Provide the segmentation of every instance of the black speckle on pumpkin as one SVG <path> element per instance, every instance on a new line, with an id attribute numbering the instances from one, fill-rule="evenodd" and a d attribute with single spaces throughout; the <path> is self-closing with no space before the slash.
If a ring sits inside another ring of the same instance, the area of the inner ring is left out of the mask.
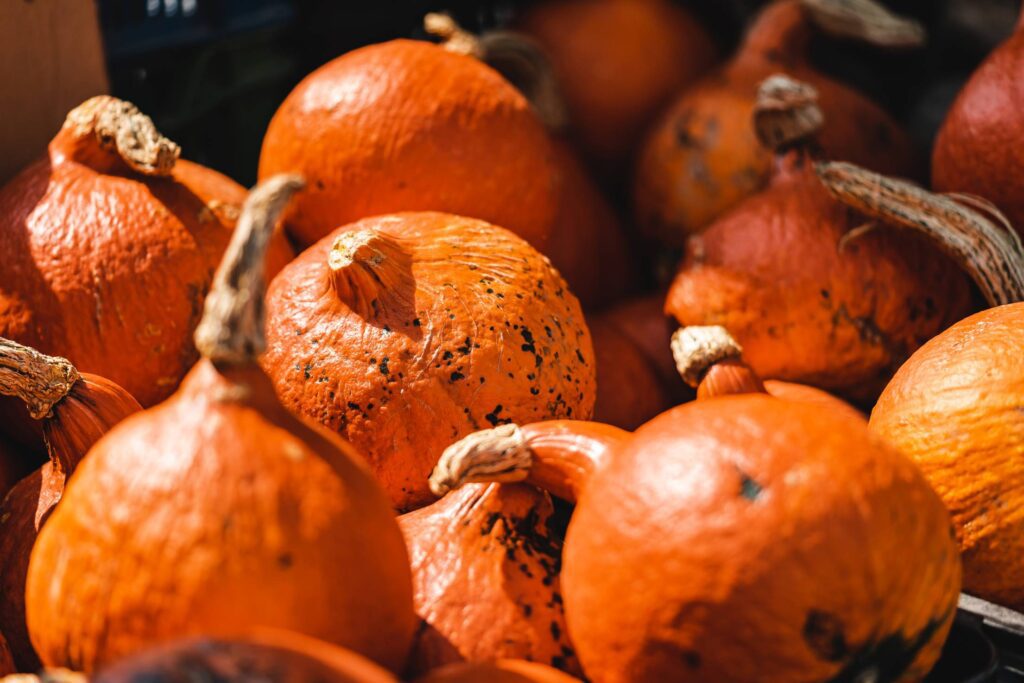
<path id="1" fill-rule="evenodd" d="M 750 501 L 755 501 L 763 491 L 763 487 L 746 472 L 740 471 L 740 495 Z"/>
<path id="2" fill-rule="evenodd" d="M 389 375 L 389 370 L 388 365 L 389 361 L 389 357 L 384 357 L 380 362 L 378 368 L 381 374 L 387 376 Z"/>
<path id="3" fill-rule="evenodd" d="M 465 379 L 465 375 L 459 371 L 455 371 L 450 374 L 450 382 L 454 382 L 459 381 Z"/>

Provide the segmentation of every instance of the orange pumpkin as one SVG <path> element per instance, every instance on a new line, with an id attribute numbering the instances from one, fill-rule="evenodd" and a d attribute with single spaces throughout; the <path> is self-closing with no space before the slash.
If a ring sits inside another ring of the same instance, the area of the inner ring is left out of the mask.
<path id="1" fill-rule="evenodd" d="M 769 187 L 746 200 L 687 243 L 687 254 L 668 293 L 665 309 L 683 325 L 722 325 L 742 344 L 746 361 L 763 377 L 809 384 L 862 401 L 873 401 L 900 364 L 921 344 L 969 311 L 970 290 L 967 278 L 924 237 L 901 230 L 862 228 L 870 222 L 834 197 L 815 172 L 813 145 L 806 140 L 822 122 L 812 87 L 782 77 L 768 78 L 760 89 L 756 123 L 760 138 L 780 148 Z"/>
<path id="2" fill-rule="evenodd" d="M 125 420 L 94 445 L 78 469 L 31 551 L 26 591 L 27 622 L 33 645 L 46 666 L 63 666 L 87 673 L 167 639 L 197 635 L 226 636 L 251 627 L 285 628 L 342 645 L 395 670 L 405 663 L 415 625 L 407 552 L 386 497 L 353 449 L 334 435 L 299 421 L 276 400 L 270 380 L 260 371 L 255 358 L 263 350 L 264 257 L 277 216 L 299 184 L 292 176 L 268 180 L 249 195 L 227 254 L 218 272 L 195 338 L 203 357 L 169 401 Z"/>
<path id="3" fill-rule="evenodd" d="M 136 400 L 114 383 L 97 376 L 79 373 L 66 359 L 47 356 L 5 339 L 0 339 L 0 394 L 14 396 L 24 403 L 33 417 L 41 421 L 45 444 L 49 452 L 49 462 L 16 484 L 0 502 L 0 620 L 19 669 L 24 671 L 38 669 L 40 662 L 31 645 L 25 621 L 25 586 L 30 554 L 40 529 L 62 497 L 67 480 L 93 444 L 118 422 L 141 409 Z"/>
<path id="4" fill-rule="evenodd" d="M 420 678 L 416 679 L 416 683 L 478 683 L 483 680 L 492 683 L 580 683 L 578 679 L 545 665 L 529 661 L 517 660 L 500 660 L 488 663 L 474 662 L 455 663 L 437 669 Z"/>
<path id="5" fill-rule="evenodd" d="M 633 152 L 646 128 L 674 94 L 703 75 L 715 61 L 717 51 L 707 31 L 684 9 L 669 0 L 556 0 L 535 4 L 518 21 L 520 29 L 538 41 L 550 59 L 568 107 L 572 130 L 585 152 L 606 172 L 629 163 Z"/>
<path id="6" fill-rule="evenodd" d="M 784 73 L 814 86 L 820 94 L 820 104 L 829 124 L 819 138 L 826 157 L 851 161 L 890 174 L 913 175 L 917 165 L 911 142 L 899 125 L 883 110 L 860 93 L 816 71 L 808 62 L 808 45 L 815 23 L 832 32 L 852 33 L 877 44 L 900 45 L 917 44 L 924 38 L 920 27 L 893 16 L 871 0 L 777 0 L 765 8 L 750 29 L 740 49 L 727 65 L 687 90 L 673 104 L 650 133 L 641 151 L 634 187 L 637 224 L 652 239 L 670 245 L 681 245 L 689 234 L 696 233 L 769 183 L 773 166 L 772 153 L 759 145 L 750 124 L 760 83 L 774 73 Z"/>
<path id="7" fill-rule="evenodd" d="M 258 680 L 279 683 L 399 683 L 393 675 L 354 652 L 328 643 L 287 631 L 261 630 L 230 639 L 208 638 L 189 639 L 159 646 L 120 661 L 92 676 L 91 683 L 136 683 L 144 680 L 165 683 L 191 683 L 198 680 L 222 683 L 246 683 Z"/>
<path id="8" fill-rule="evenodd" d="M 286 217 L 287 228 L 300 244 L 307 247 L 342 225 L 367 216 L 407 210 L 436 210 L 480 218 L 506 227 L 538 247 L 544 247 L 556 218 L 559 189 L 558 171 L 545 129 L 521 94 L 493 70 L 476 59 L 421 41 L 396 40 L 358 49 L 329 62 L 305 78 L 285 100 L 271 122 L 263 142 L 259 170 L 260 179 L 282 172 L 300 172 L 310 184 L 305 194 L 297 198 Z"/>
<path id="9" fill-rule="evenodd" d="M 409 669 L 413 673 L 423 673 L 448 663 L 460 661 L 484 662 L 502 658 L 514 658 L 547 663 L 578 675 L 580 669 L 566 631 L 560 584 L 562 532 L 555 524 L 552 502 L 546 494 L 530 486 L 489 484 L 468 486 L 426 507 L 404 515 L 399 519 L 411 556 L 416 606 L 421 622 Z"/>
<path id="10" fill-rule="evenodd" d="M 938 658 L 956 610 L 962 570 L 947 511 L 913 463 L 869 432 L 862 418 L 816 405 L 750 393 L 696 401 L 665 412 L 632 434 L 599 423 L 556 421 L 523 426 L 507 425 L 472 435 L 446 450 L 430 480 L 437 494 L 471 481 L 527 481 L 576 502 L 564 545 L 562 581 L 568 629 L 586 675 L 597 683 L 654 680 L 745 682 L 756 680 L 921 680 Z"/>
<path id="11" fill-rule="evenodd" d="M 547 259 L 511 232 L 477 220 L 439 213 L 421 212 L 369 218 L 339 229 L 300 256 L 275 279 L 268 294 L 268 351 L 261 360 L 283 403 L 296 413 L 321 422 L 360 448 L 397 508 L 408 511 L 433 500 L 425 480 L 445 446 L 475 430 L 512 421 L 527 422 L 560 417 L 590 417 L 594 403 L 595 366 L 590 337 L 578 303 Z"/>
<path id="12" fill-rule="evenodd" d="M 209 169 L 178 159 L 179 147 L 159 134 L 149 119 L 127 102 L 104 96 L 92 98 L 73 110 L 43 156 L 0 189 L 0 328 L 0 336 L 68 359 L 82 371 L 103 376 L 123 387 L 147 407 L 170 395 L 198 356 L 191 340 L 213 272 L 230 238 L 245 191 L 233 181 Z M 290 248 L 281 234 L 275 238 L 267 269 L 276 273 L 291 257 Z"/>

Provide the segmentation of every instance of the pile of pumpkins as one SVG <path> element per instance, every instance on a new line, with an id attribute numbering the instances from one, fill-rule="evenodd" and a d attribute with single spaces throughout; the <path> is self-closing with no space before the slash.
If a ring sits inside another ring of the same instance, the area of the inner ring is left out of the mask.
<path id="1" fill-rule="evenodd" d="M 920 185 L 924 165 L 898 123 L 864 95 L 814 69 L 808 41 L 835 35 L 901 51 L 923 42 L 922 28 L 868 0 L 774 0 L 761 11 L 735 54 L 723 62 L 705 28 L 671 0 L 553 0 L 533 6 L 509 30 L 474 36 L 441 14 L 425 20 L 436 41 L 394 40 L 348 52 L 308 75 L 282 103 L 265 136 L 254 190 L 190 161 L 131 103 L 100 95 L 75 108 L 40 158 L 0 189 L 0 563 L 0 674 L 45 671 L 44 680 L 515 681 L 920 681 L 938 660 L 962 590 L 1012 608 L 1024 609 L 1024 513 L 1024 249 L 1013 226 L 1024 226 L 1024 108 L 1012 83 L 1024 51 L 1024 28 L 993 54 L 957 98 L 934 148 L 930 192 Z M 623 223 L 605 188 L 631 186 L 633 219 Z M 657 274 L 683 248 L 669 278 Z"/>

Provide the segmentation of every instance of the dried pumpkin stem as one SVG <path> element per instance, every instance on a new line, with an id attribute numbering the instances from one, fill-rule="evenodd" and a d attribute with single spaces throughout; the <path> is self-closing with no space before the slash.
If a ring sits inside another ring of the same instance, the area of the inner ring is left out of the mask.
<path id="1" fill-rule="evenodd" d="M 764 80 L 759 87 L 753 115 L 755 133 L 763 146 L 776 151 L 784 147 L 813 137 L 820 131 L 824 123 L 824 115 L 818 103 L 818 92 L 814 87 L 781 74 L 776 74 Z"/>
<path id="2" fill-rule="evenodd" d="M 129 168 L 138 173 L 153 176 L 164 176 L 170 174 L 180 154 L 179 146 L 159 133 L 152 120 L 131 103 L 108 96 L 98 96 L 90 99 L 77 107 L 68 114 L 63 128 L 79 141 L 90 141 L 106 152 L 116 154 Z"/>
<path id="3" fill-rule="evenodd" d="M 216 274 L 210 293 L 206 298 L 203 317 L 195 333 L 195 343 L 201 354 L 215 363 L 229 365 L 246 365 L 254 362 L 265 349 L 264 322 L 265 314 L 265 255 L 277 221 L 292 195 L 304 186 L 302 179 L 294 175 L 277 175 L 261 183 L 250 192 L 243 206 L 237 226 Z"/>
<path id="4" fill-rule="evenodd" d="M 998 210 L 983 200 L 959 195 L 950 196 L 934 194 L 905 181 L 885 177 L 848 163 L 829 162 L 815 164 L 817 174 L 830 193 L 840 201 L 869 217 L 924 233 L 960 264 L 976 283 L 990 305 L 995 306 L 1024 300 L 1024 248 L 1018 235 Z M 981 208 L 997 220 L 991 218 L 975 208 Z"/>
<path id="5" fill-rule="evenodd" d="M 697 398 L 701 400 L 718 396 L 751 393 L 765 393 L 765 388 L 757 374 L 741 360 L 742 349 L 726 329 L 720 326 L 689 326 L 677 330 L 672 336 L 671 348 L 679 373 L 685 381 L 697 390 Z"/>
<path id="6" fill-rule="evenodd" d="M 506 424 L 492 429 L 484 430 L 469 435 L 447 448 L 443 453 L 429 478 L 430 489 L 436 495 L 441 496 L 466 484 L 477 482 L 517 482 L 525 480 L 533 463 L 533 455 L 519 426 L 514 424 Z"/>
<path id="7" fill-rule="evenodd" d="M 926 40 L 925 28 L 918 22 L 912 19 L 896 15 L 874 0 L 802 0 L 802 4 L 808 12 L 812 21 L 822 30 L 834 36 L 856 39 L 882 47 L 893 48 L 913 48 L 922 46 Z"/>
<path id="8" fill-rule="evenodd" d="M 448 14 L 433 12 L 425 14 L 423 25 L 427 33 L 440 39 L 444 48 L 451 52 L 481 59 L 483 58 L 483 50 L 476 35 L 464 29 Z"/>
<path id="9" fill-rule="evenodd" d="M 25 403 L 33 419 L 43 419 L 51 415 L 54 406 L 68 395 L 72 388 L 81 378 L 75 367 L 67 360 L 61 357 L 45 355 L 31 348 L 0 337 L 0 394 L 17 397 Z"/>

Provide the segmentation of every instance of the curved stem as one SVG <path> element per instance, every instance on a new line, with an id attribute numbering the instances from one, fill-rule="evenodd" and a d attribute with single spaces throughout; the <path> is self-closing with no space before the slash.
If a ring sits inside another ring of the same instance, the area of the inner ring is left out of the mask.
<path id="1" fill-rule="evenodd" d="M 697 399 L 704 399 L 727 395 L 749 393 L 766 393 L 763 383 L 754 370 L 742 361 L 742 348 L 723 326 L 690 326 L 678 329 L 672 336 L 671 348 L 679 373 L 686 383 L 697 389 Z"/>
<path id="2" fill-rule="evenodd" d="M 741 47 L 741 55 L 749 55 L 790 64 L 804 61 L 812 32 L 808 15 L 800 0 L 778 0 L 767 5 L 757 16 L 749 27 Z"/>
<path id="3" fill-rule="evenodd" d="M 1024 247 L 1019 236 L 1001 213 L 985 200 L 965 195 L 938 195 L 922 189 L 908 182 L 885 177 L 848 163 L 829 162 L 815 164 L 816 172 L 827 190 L 840 201 L 869 217 L 883 220 L 890 224 L 912 229 L 927 235 L 944 251 L 957 261 L 976 283 L 990 305 L 995 306 L 1024 300 Z"/>
<path id="4" fill-rule="evenodd" d="M 892 48 L 913 48 L 922 46 L 926 41 L 926 32 L 920 23 L 912 19 L 896 15 L 874 0 L 802 0 L 811 20 L 822 30 L 834 36 L 858 40 L 881 47 Z"/>
<path id="5" fill-rule="evenodd" d="M 759 86 L 753 114 L 753 123 L 756 134 L 763 147 L 778 152 L 789 146 L 814 137 L 821 129 L 824 123 L 824 115 L 818 103 L 818 92 L 813 86 L 793 79 L 783 74 L 776 74 L 764 80 Z"/>
<path id="6" fill-rule="evenodd" d="M 438 496 L 468 483 L 479 482 L 511 482 L 526 481 L 570 502 L 576 502 L 590 475 L 604 464 L 613 452 L 631 437 L 629 432 L 601 423 L 565 420 L 555 420 L 520 426 L 510 424 L 472 434 L 446 449 L 430 477 L 430 488 Z"/>
<path id="7" fill-rule="evenodd" d="M 411 307 L 412 302 L 406 300 L 411 292 L 415 292 L 415 283 L 412 274 L 412 256 L 402 244 L 401 238 L 373 229 L 360 229 L 342 233 L 334 242 L 328 254 L 328 265 L 331 275 L 331 285 L 336 295 L 352 310 L 368 320 L 384 315 L 391 309 Z"/>
<path id="8" fill-rule="evenodd" d="M 196 345 L 202 355 L 218 364 L 241 365 L 253 364 L 266 347 L 264 333 L 265 255 L 278 218 L 293 194 L 304 186 L 300 177 L 292 175 L 277 175 L 261 183 L 250 192 L 244 204 L 234 233 L 215 276 L 211 290 L 205 301 L 204 314 L 194 336 Z"/>
<path id="9" fill-rule="evenodd" d="M 443 13 L 432 12 L 425 15 L 423 23 L 424 29 L 427 33 L 440 39 L 443 47 L 450 52 L 478 58 L 483 58 L 483 50 L 477 36 L 471 32 L 465 30 L 450 16 Z"/>
<path id="10" fill-rule="evenodd" d="M 39 420 L 50 416 L 55 405 L 66 397 L 73 387 L 82 377 L 69 361 L 61 357 L 45 355 L 31 348 L 0 337 L 0 394 L 17 397 L 25 403 L 32 418 Z"/>

